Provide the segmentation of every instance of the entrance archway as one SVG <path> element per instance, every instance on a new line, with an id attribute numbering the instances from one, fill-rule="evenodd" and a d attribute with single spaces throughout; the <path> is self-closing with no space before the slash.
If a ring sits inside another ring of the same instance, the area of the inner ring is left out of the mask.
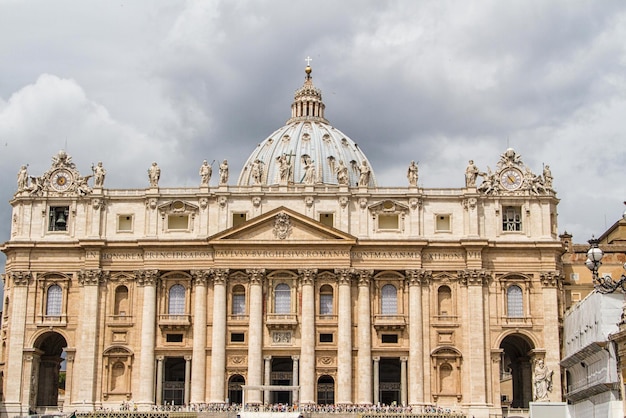
<path id="1" fill-rule="evenodd" d="M 230 377 L 228 383 L 228 392 L 229 402 L 232 404 L 242 404 L 243 398 L 243 392 L 242 387 L 245 383 L 244 377 L 238 374 Z"/>
<path id="2" fill-rule="evenodd" d="M 278 357 L 272 358 L 271 367 L 271 385 L 284 386 L 292 385 L 293 379 L 293 360 L 289 357 Z M 270 395 L 270 402 L 274 404 L 292 404 L 292 391 L 276 391 L 272 391 Z"/>
<path id="3" fill-rule="evenodd" d="M 334 391 L 335 381 L 330 375 L 324 375 L 319 377 L 317 384 L 317 404 L 322 405 L 331 405 L 335 403 Z"/>
<path id="4" fill-rule="evenodd" d="M 59 405 L 59 396 L 64 397 L 65 387 L 65 365 L 64 350 L 67 346 L 67 342 L 63 336 L 56 332 L 50 331 L 39 336 L 35 342 L 34 347 L 40 351 L 38 361 L 34 361 L 32 370 L 33 376 L 36 380 L 36 393 L 31 393 L 31 406 L 34 399 L 36 408 L 55 407 Z"/>
<path id="5" fill-rule="evenodd" d="M 165 359 L 164 366 L 163 398 L 164 404 L 177 405 L 184 405 L 185 381 L 185 359 L 180 357 L 169 357 Z"/>
<path id="6" fill-rule="evenodd" d="M 502 357 L 500 375 L 500 383 L 502 400 L 506 399 L 510 401 L 510 406 L 514 408 L 528 408 L 529 404 L 532 400 L 532 368 L 530 354 L 533 348 L 530 341 L 524 336 L 520 334 L 512 334 L 503 339 L 499 347 L 503 350 Z"/>

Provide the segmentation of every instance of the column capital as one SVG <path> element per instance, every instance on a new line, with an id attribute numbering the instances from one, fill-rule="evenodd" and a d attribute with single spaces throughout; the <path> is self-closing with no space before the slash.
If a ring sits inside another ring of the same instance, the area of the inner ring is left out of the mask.
<path id="1" fill-rule="evenodd" d="M 248 274 L 251 284 L 261 284 L 265 275 L 265 269 L 246 269 L 246 273 Z"/>
<path id="2" fill-rule="evenodd" d="M 353 273 L 353 269 L 335 269 L 335 274 L 337 275 L 338 281 L 340 285 L 345 284 L 351 285 L 351 280 Z"/>
<path id="3" fill-rule="evenodd" d="M 155 356 L 155 357 L 158 362 L 162 362 L 164 360 L 165 356 L 161 355 L 157 355 L 159 356 Z"/>
<path id="4" fill-rule="evenodd" d="M 139 270 L 135 272 L 135 273 L 139 286 L 156 286 L 158 280 L 160 276 L 158 270 Z"/>
<path id="5" fill-rule="evenodd" d="M 299 273 L 302 284 L 310 285 L 314 284 L 314 281 L 317 275 L 318 269 L 313 268 L 309 268 L 307 269 L 298 269 L 298 273 Z"/>
<path id="6" fill-rule="evenodd" d="M 547 272 L 541 272 L 540 277 L 541 283 L 543 287 L 547 287 L 560 288 L 563 277 L 560 271 L 549 271 Z"/>
<path id="7" fill-rule="evenodd" d="M 267 355 L 262 358 L 266 361 L 271 361 L 272 357 L 271 355 Z"/>
<path id="8" fill-rule="evenodd" d="M 483 286 L 487 284 L 491 278 L 491 276 L 489 272 L 485 270 L 471 270 L 463 270 L 458 272 L 458 276 L 462 284 L 464 285 Z"/>
<path id="9" fill-rule="evenodd" d="M 100 269 L 83 269 L 78 272 L 78 281 L 81 286 L 96 286 L 106 281 L 108 277 L 108 273 Z"/>
<path id="10" fill-rule="evenodd" d="M 207 283 L 211 276 L 211 271 L 209 270 L 191 270 L 190 273 L 192 277 L 193 283 L 196 286 L 206 286 Z"/>
<path id="11" fill-rule="evenodd" d="M 380 356 L 373 356 L 372 359 L 375 362 L 379 362 L 380 360 Z"/>
<path id="12" fill-rule="evenodd" d="M 358 286 L 362 286 L 366 287 L 369 286 L 371 279 L 373 275 L 374 271 L 370 269 L 366 269 L 360 270 L 362 269 L 358 269 L 354 271 L 354 273 L 358 280 Z"/>
<path id="13" fill-rule="evenodd" d="M 184 358 L 184 360 L 188 362 L 192 360 L 192 356 L 190 355 L 185 355 Z"/>
<path id="14" fill-rule="evenodd" d="M 293 361 L 298 361 L 300 360 L 300 356 L 298 355 L 292 355 L 291 357 Z"/>
<path id="15" fill-rule="evenodd" d="M 227 268 L 216 268 L 214 269 L 210 269 L 209 271 L 212 276 L 214 285 L 215 284 L 219 284 L 221 285 L 225 284 L 229 274 L 229 269 Z"/>
<path id="16" fill-rule="evenodd" d="M 406 270 L 405 272 L 409 286 L 415 286 L 428 285 L 432 277 L 432 271 L 428 270 L 418 269 L 414 269 L 410 270 Z"/>
<path id="17" fill-rule="evenodd" d="M 10 279 L 12 283 L 16 286 L 27 286 L 32 279 L 32 273 L 29 271 L 11 271 L 6 274 Z"/>

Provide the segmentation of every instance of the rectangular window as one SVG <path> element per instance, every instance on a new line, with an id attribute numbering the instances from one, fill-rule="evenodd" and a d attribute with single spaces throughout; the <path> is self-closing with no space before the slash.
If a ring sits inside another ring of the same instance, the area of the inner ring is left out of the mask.
<path id="1" fill-rule="evenodd" d="M 399 216 L 396 214 L 379 214 L 378 217 L 378 228 L 382 230 L 399 230 Z"/>
<path id="2" fill-rule="evenodd" d="M 231 333 L 231 336 L 230 341 L 233 342 L 245 342 L 245 334 L 243 333 Z"/>
<path id="3" fill-rule="evenodd" d="M 503 221 L 503 231 L 508 232 L 518 231 L 522 231 L 522 226 L 521 207 L 516 207 L 511 206 L 503 208 L 502 223 Z"/>
<path id="4" fill-rule="evenodd" d="M 169 334 L 166 334 L 166 342 L 171 343 L 182 343 L 183 341 L 183 334 L 173 333 Z"/>
<path id="5" fill-rule="evenodd" d="M 118 232 L 129 232 L 133 230 L 133 216 L 131 215 L 118 215 L 118 223 L 117 228 Z"/>
<path id="6" fill-rule="evenodd" d="M 333 341 L 333 334 L 331 333 L 320 333 L 319 336 L 319 342 L 322 343 L 332 343 Z"/>
<path id="7" fill-rule="evenodd" d="M 396 334 L 382 334 L 381 337 L 381 342 L 385 344 L 397 344 L 398 342 L 398 335 Z"/>
<path id="8" fill-rule="evenodd" d="M 439 214 L 441 215 L 436 215 L 436 231 L 439 232 L 447 232 L 451 231 L 451 219 L 449 214 Z"/>
<path id="9" fill-rule="evenodd" d="M 189 215 L 168 215 L 168 230 L 189 230 Z"/>
<path id="10" fill-rule="evenodd" d="M 579 279 L 579 273 L 571 273 L 570 276 L 570 280 L 573 281 L 577 282 Z"/>
<path id="11" fill-rule="evenodd" d="M 233 213 L 232 216 L 232 221 L 233 227 L 236 227 L 246 222 L 246 219 L 247 217 L 245 213 Z"/>
<path id="12" fill-rule="evenodd" d="M 233 304 L 232 309 L 232 314 L 235 315 L 245 315 L 245 294 L 233 294 L 232 303 Z"/>
<path id="13" fill-rule="evenodd" d="M 67 231 L 67 226 L 69 214 L 69 206 L 59 206 L 57 207 L 50 207 L 49 214 L 49 220 L 48 231 Z"/>
<path id="14" fill-rule="evenodd" d="M 330 213 L 323 213 L 319 214 L 319 222 L 323 224 L 330 227 L 334 227 L 334 214 Z"/>
<path id="15" fill-rule="evenodd" d="M 320 315 L 332 315 L 333 313 L 333 295 L 331 294 L 320 294 Z"/>

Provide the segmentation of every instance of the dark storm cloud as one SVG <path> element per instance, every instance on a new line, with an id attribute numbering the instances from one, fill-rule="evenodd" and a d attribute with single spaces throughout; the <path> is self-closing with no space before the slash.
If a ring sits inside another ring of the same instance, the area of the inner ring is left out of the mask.
<path id="1" fill-rule="evenodd" d="M 303 84 L 305 57 L 311 55 L 314 84 L 322 89 L 328 121 L 358 143 L 372 163 L 380 186 L 406 186 L 406 167 L 411 160 L 419 161 L 421 187 L 461 187 L 467 159 L 473 158 L 482 170 L 494 165 L 505 148 L 512 145 L 535 172 L 540 173 L 544 162 L 551 165 L 559 198 L 559 232 L 569 231 L 578 243 L 600 233 L 620 216 L 626 195 L 623 115 L 626 111 L 626 5 L 621 1 L 586 2 L 552 1 L 415 2 L 411 1 L 210 1 L 57 2 L 0 0 L 0 173 L 0 201 L 8 202 L 14 194 L 18 167 L 28 162 L 31 175 L 42 175 L 59 149 L 66 148 L 83 173 L 88 173 L 92 162 L 103 161 L 107 171 L 107 188 L 146 188 L 146 170 L 153 160 L 162 167 L 162 187 L 196 186 L 200 162 L 227 159 L 231 162 L 231 184 L 235 183 L 241 166 L 255 147 L 289 118 L 293 92 Z M 0 240 L 9 239 L 11 205 L 0 205 Z"/>

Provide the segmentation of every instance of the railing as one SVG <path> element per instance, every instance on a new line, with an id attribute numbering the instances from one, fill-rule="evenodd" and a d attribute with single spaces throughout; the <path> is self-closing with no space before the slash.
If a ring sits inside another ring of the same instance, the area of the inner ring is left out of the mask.
<path id="1" fill-rule="evenodd" d="M 190 325 L 191 323 L 190 319 L 190 315 L 186 314 L 160 314 L 159 317 L 159 326 L 181 327 L 185 327 Z"/>
<path id="2" fill-rule="evenodd" d="M 63 326 L 67 324 L 67 315 L 38 315 L 38 325 L 51 326 Z"/>
<path id="3" fill-rule="evenodd" d="M 501 322 L 502 326 L 527 327 L 531 327 L 532 325 L 532 317 L 512 317 L 504 316 L 502 317 L 501 318 Z"/>
<path id="4" fill-rule="evenodd" d="M 397 329 L 406 327 L 406 317 L 403 315 L 374 315 L 374 327 L 378 328 Z"/>

